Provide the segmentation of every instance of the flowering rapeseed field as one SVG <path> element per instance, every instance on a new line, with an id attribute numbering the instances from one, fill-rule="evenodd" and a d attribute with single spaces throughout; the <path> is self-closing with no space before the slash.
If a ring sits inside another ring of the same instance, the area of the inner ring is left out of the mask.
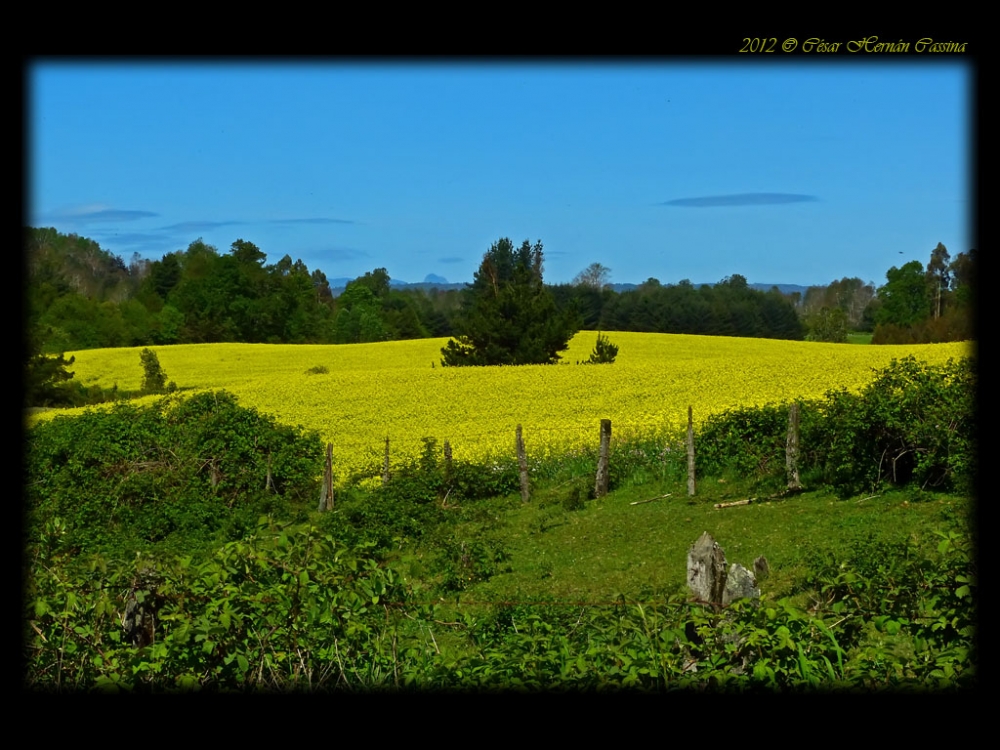
<path id="1" fill-rule="evenodd" d="M 386 436 L 390 438 L 393 464 L 419 454 L 424 436 L 450 442 L 456 459 L 485 459 L 491 456 L 513 456 L 515 427 L 522 424 L 529 457 L 596 443 L 601 418 L 612 419 L 614 439 L 631 434 L 678 434 L 686 425 L 688 404 L 697 424 L 713 413 L 736 407 L 819 397 L 837 386 L 857 391 L 872 378 L 873 371 L 909 354 L 933 364 L 972 354 L 970 343 L 897 346 L 872 346 L 648 333 L 612 333 L 609 338 L 621 348 L 615 364 L 583 366 L 596 341 L 596 332 L 580 332 L 571 342 L 562 364 L 480 368 L 442 368 L 440 351 L 445 338 L 352 345 L 209 344 L 153 347 L 165 372 L 183 391 L 223 389 L 234 393 L 241 403 L 273 416 L 280 422 L 315 430 L 334 447 L 336 473 L 341 479 L 356 471 L 379 472 Z M 138 391 L 143 375 L 138 348 L 76 351 L 73 370 L 82 384 Z M 33 418 L 44 419 L 74 410 L 51 410 Z"/>

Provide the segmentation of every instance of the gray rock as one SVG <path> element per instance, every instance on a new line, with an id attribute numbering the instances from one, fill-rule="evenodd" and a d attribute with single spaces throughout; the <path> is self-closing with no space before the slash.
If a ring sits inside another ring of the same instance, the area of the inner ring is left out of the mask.
<path id="1" fill-rule="evenodd" d="M 687 585 L 697 599 L 719 607 L 723 606 L 723 597 L 726 587 L 726 559 L 723 551 L 708 532 L 704 532 L 689 550 L 687 564 Z"/>
<path id="2" fill-rule="evenodd" d="M 760 596 L 760 591 L 754 575 L 740 564 L 734 563 L 730 569 L 726 581 L 722 603 L 724 607 L 738 599 L 745 598 L 759 600 Z"/>

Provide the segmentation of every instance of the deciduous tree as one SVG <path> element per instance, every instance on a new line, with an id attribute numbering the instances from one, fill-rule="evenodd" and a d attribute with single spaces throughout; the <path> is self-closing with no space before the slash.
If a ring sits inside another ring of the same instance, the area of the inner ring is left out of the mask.
<path id="1" fill-rule="evenodd" d="M 579 273 L 573 280 L 573 284 L 577 286 L 586 286 L 601 290 L 609 282 L 611 270 L 599 263 L 592 263 L 584 270 Z"/>

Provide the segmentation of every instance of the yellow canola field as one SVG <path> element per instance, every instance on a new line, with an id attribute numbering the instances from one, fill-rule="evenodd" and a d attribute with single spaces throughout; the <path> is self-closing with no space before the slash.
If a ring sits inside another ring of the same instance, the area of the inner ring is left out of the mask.
<path id="1" fill-rule="evenodd" d="M 857 390 L 872 379 L 873 371 L 909 354 L 935 365 L 973 353 L 970 343 L 898 346 L 873 346 L 645 333 L 610 333 L 609 338 L 621 348 L 615 364 L 595 366 L 576 365 L 588 357 L 596 341 L 596 332 L 580 332 L 573 340 L 560 365 L 476 368 L 442 368 L 440 350 L 446 338 L 351 345 L 208 344 L 153 347 L 165 372 L 181 389 L 231 391 L 241 403 L 273 416 L 280 422 L 315 430 L 334 447 L 336 473 L 341 480 L 357 470 L 379 473 L 386 440 L 389 436 L 393 464 L 419 454 L 424 436 L 450 442 L 456 460 L 513 455 L 515 427 L 521 423 L 529 456 L 597 443 L 601 418 L 612 419 L 613 439 L 630 434 L 677 433 L 686 425 L 688 405 L 692 405 L 695 423 L 729 408 L 819 397 L 834 387 Z M 72 369 L 83 384 L 134 390 L 140 387 L 143 373 L 138 348 L 76 351 Z M 31 419 L 46 419 L 76 410 L 50 410 Z M 314 367 L 328 367 L 328 374 L 307 374 Z"/>

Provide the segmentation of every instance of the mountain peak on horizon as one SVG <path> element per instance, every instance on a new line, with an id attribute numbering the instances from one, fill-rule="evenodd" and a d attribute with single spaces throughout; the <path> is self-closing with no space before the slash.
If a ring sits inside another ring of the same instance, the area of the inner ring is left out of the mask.
<path id="1" fill-rule="evenodd" d="M 432 273 L 426 275 L 423 283 L 448 284 L 447 279 L 438 275 Z"/>

